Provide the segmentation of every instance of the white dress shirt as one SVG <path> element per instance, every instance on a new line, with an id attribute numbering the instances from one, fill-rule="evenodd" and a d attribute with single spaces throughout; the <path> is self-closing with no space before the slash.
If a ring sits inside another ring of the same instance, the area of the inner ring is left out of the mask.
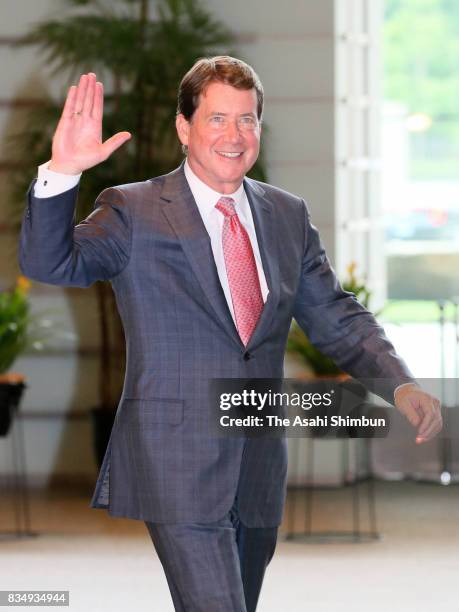
<path id="1" fill-rule="evenodd" d="M 234 312 L 224 258 L 222 238 L 224 215 L 214 207 L 222 196 L 232 198 L 240 221 L 247 232 L 250 240 L 256 263 L 263 301 L 266 302 L 268 291 L 266 279 L 262 265 L 251 209 L 242 183 L 235 193 L 223 194 L 215 191 L 194 174 L 186 159 L 184 169 L 186 178 L 199 210 L 202 219 L 210 238 L 212 250 L 218 274 L 233 320 L 235 320 Z"/>
<path id="2" fill-rule="evenodd" d="M 43 198 L 52 197 L 68 190 L 76 186 L 79 182 L 81 174 L 73 175 L 64 174 L 55 172 L 47 169 L 51 159 L 38 167 L 38 172 L 37 181 L 34 187 L 34 196 L 38 198 Z"/>
<path id="3" fill-rule="evenodd" d="M 195 200 L 205 227 L 210 237 L 212 250 L 220 282 L 230 311 L 235 323 L 235 316 L 223 253 L 222 235 L 224 215 L 214 207 L 222 196 L 231 197 L 234 201 L 236 211 L 241 222 L 248 234 L 252 246 L 258 273 L 263 301 L 266 302 L 269 292 L 263 268 L 251 210 L 242 183 L 237 191 L 231 194 L 222 194 L 215 191 L 196 176 L 186 160 L 184 166 L 185 176 Z M 75 175 L 61 174 L 48 169 L 49 161 L 39 166 L 37 182 L 34 188 L 34 195 L 38 198 L 51 197 L 67 191 L 78 184 L 81 174 Z"/>

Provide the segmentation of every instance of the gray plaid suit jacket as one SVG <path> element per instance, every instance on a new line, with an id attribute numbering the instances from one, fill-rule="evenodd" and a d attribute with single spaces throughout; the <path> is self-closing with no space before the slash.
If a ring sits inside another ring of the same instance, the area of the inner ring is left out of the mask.
<path id="1" fill-rule="evenodd" d="M 354 377 L 393 378 L 393 387 L 386 392 L 389 399 L 395 385 L 412 377 L 372 315 L 338 284 L 303 200 L 278 188 L 246 178 L 244 184 L 252 212 L 270 295 L 247 348 L 241 343 L 220 284 L 209 238 L 187 182 L 182 165 L 169 174 L 149 180 L 105 189 L 97 198 L 94 211 L 75 227 L 74 212 L 78 187 L 52 198 L 38 199 L 33 196 L 34 180 L 29 189 L 20 238 L 19 261 L 22 272 L 34 280 L 57 285 L 87 287 L 101 278 L 111 282 L 125 331 L 127 358 L 124 386 L 111 436 L 90 506 L 107 509 L 111 515 L 155 522 L 208 522 L 221 519 L 237 500 L 240 520 L 249 527 L 270 527 L 281 523 L 286 487 L 287 452 L 285 439 L 256 438 L 248 439 L 210 436 L 205 424 L 214 408 L 208 398 L 208 382 L 214 378 L 282 378 L 285 346 L 293 315 L 315 344 Z"/>

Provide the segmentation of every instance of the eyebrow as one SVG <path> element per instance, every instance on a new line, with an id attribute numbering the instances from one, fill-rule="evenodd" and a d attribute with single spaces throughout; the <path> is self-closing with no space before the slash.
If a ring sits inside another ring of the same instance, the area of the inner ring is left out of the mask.
<path id="1" fill-rule="evenodd" d="M 227 116 L 230 114 L 218 111 L 211 111 L 208 116 L 213 116 L 217 115 L 222 116 Z M 248 112 L 238 115 L 241 116 L 251 116 L 255 117 L 257 116 L 255 112 Z"/>

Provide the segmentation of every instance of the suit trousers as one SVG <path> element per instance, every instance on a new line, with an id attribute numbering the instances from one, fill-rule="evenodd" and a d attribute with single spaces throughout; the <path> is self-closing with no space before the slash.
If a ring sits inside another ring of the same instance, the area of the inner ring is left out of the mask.
<path id="1" fill-rule="evenodd" d="M 235 503 L 228 514 L 221 520 L 209 523 L 171 524 L 159 524 L 146 521 L 146 525 L 164 570 L 176 612 L 255 612 L 266 568 L 274 554 L 277 538 L 277 527 L 259 528 L 247 528 L 239 519 Z"/>

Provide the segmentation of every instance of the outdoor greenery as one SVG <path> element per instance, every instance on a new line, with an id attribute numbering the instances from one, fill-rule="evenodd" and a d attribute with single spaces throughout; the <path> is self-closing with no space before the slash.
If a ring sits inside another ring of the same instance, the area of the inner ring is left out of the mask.
<path id="1" fill-rule="evenodd" d="M 380 318 L 383 323 L 401 324 L 410 323 L 438 323 L 439 321 L 441 312 L 439 303 L 433 300 L 388 300 L 385 305 Z M 447 302 L 444 308 L 443 315 L 446 321 L 453 322 L 458 314 L 454 306 L 451 302 Z"/>
<path id="2" fill-rule="evenodd" d="M 459 150 L 459 80 L 458 69 L 459 47 L 459 2 L 455 0 L 385 0 L 384 52 L 385 96 L 387 100 L 399 102 L 405 106 L 408 114 L 422 114 L 431 118 L 432 126 L 425 131 L 410 133 L 411 163 L 412 178 L 423 179 L 457 178 Z"/>
<path id="3" fill-rule="evenodd" d="M 104 139 L 121 130 L 131 132 L 132 139 L 105 162 L 85 172 L 80 184 L 77 222 L 91 213 L 96 196 L 108 186 L 142 180 L 169 172 L 183 160 L 183 154 L 175 130 L 175 120 L 178 85 L 184 74 L 199 57 L 226 53 L 235 55 L 233 35 L 224 25 L 214 18 L 199 0 L 158 0 L 154 5 L 146 0 L 64 0 L 65 9 L 54 18 L 35 25 L 20 44 L 35 46 L 55 75 L 65 79 L 65 88 L 58 100 L 49 95 L 20 121 L 21 132 L 12 139 L 11 158 L 18 162 L 18 171 L 15 175 L 12 217 L 19 223 L 24 204 L 24 195 L 36 166 L 50 158 L 52 136 L 61 112 L 67 88 L 78 80 L 80 74 L 93 71 L 106 88 L 103 133 Z M 101 334 L 100 404 L 110 410 L 117 405 L 124 377 L 124 336 L 110 283 L 98 282 L 96 286 Z M 250 174 L 255 178 L 266 180 L 261 156 Z"/>

